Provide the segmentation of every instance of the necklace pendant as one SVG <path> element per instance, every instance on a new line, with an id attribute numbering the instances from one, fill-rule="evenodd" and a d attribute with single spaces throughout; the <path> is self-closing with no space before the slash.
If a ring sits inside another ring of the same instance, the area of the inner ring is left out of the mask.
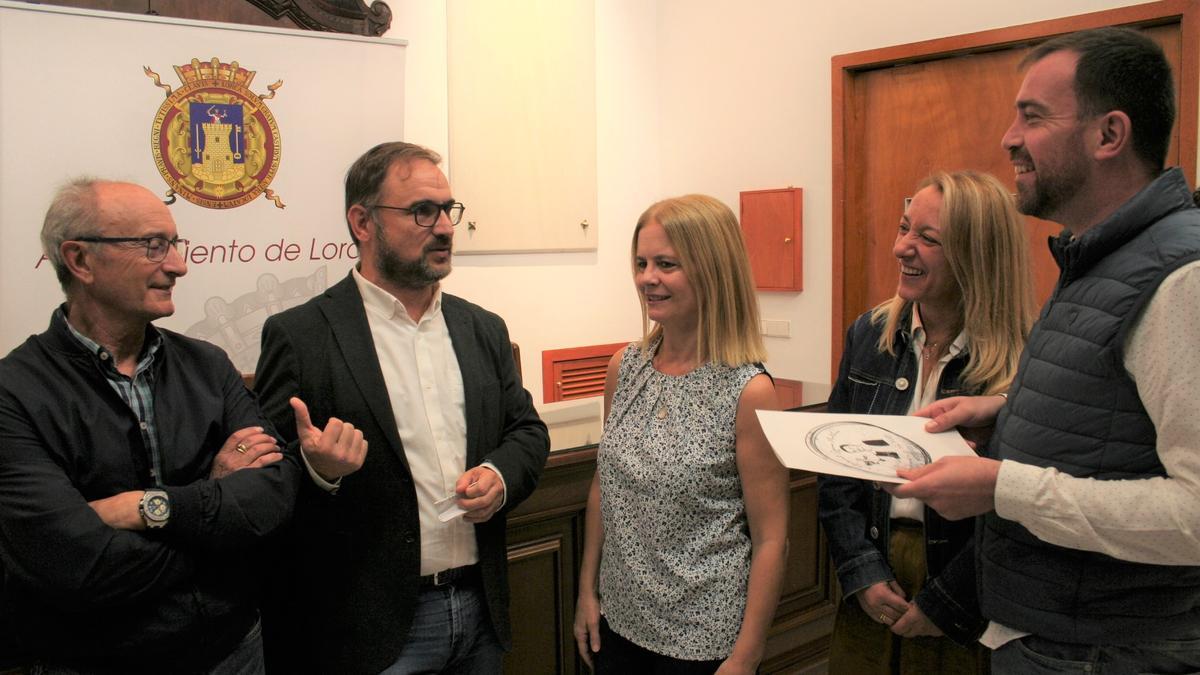
<path id="1" fill-rule="evenodd" d="M 940 343 L 934 342 L 922 346 L 921 350 L 921 354 L 924 359 L 931 359 L 937 356 L 939 352 Z"/>

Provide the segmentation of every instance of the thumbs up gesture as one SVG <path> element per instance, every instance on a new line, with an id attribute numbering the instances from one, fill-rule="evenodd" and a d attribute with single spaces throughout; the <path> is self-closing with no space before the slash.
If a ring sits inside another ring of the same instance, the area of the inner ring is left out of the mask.
<path id="1" fill-rule="evenodd" d="M 297 397 L 292 397 L 289 402 L 294 412 L 297 434 L 302 451 L 310 466 L 325 480 L 332 482 L 361 468 L 367 451 L 368 444 L 362 433 L 351 424 L 331 417 L 323 430 L 313 426 L 306 403 Z"/>

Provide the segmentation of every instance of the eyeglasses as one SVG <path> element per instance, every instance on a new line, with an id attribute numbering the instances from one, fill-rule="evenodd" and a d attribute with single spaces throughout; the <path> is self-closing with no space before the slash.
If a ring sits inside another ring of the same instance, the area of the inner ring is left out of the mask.
<path id="1" fill-rule="evenodd" d="M 434 226 L 443 212 L 447 215 L 452 225 L 457 225 L 461 220 L 465 207 L 461 202 L 453 201 L 442 203 L 438 203 L 430 201 L 419 201 L 406 208 L 377 204 L 365 206 L 369 208 L 379 208 L 399 211 L 411 214 L 416 224 L 421 227 L 430 228 Z"/>
<path id="2" fill-rule="evenodd" d="M 123 243 L 139 243 L 145 246 L 147 259 L 153 262 L 160 262 L 166 258 L 169 249 L 173 248 L 178 252 L 180 244 L 188 245 L 188 241 L 177 236 L 170 239 L 160 236 L 138 237 L 116 237 L 91 236 L 75 238 L 75 241 L 94 243 L 116 244 Z"/>

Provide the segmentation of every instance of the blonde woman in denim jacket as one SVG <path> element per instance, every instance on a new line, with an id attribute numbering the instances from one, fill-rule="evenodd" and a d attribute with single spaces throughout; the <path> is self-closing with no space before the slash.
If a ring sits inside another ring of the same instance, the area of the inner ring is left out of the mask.
<path id="1" fill-rule="evenodd" d="M 869 414 L 909 414 L 935 400 L 953 395 L 1002 393 L 1010 383 L 1034 315 L 1025 229 L 1008 190 L 991 176 L 972 172 L 937 173 L 922 182 L 900 221 L 893 251 L 900 265 L 896 295 L 859 317 L 848 332 L 837 379 L 829 403 L 829 412 Z M 972 520 L 949 523 L 919 501 L 894 499 L 867 481 L 823 475 L 819 482 L 819 510 L 844 596 L 836 620 L 829 665 L 831 673 L 987 673 L 986 651 L 975 642 L 987 623 L 979 614 L 975 585 Z"/>

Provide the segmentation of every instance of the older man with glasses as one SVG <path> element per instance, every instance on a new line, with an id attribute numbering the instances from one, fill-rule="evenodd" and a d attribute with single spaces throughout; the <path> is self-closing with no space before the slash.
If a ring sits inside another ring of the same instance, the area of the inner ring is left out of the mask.
<path id="1" fill-rule="evenodd" d="M 47 212 L 41 235 L 43 248 L 65 292 L 66 302 L 53 312 L 48 331 L 32 337 L 0 361 L 0 559 L 5 577 L 0 598 L 0 667 L 16 666 L 33 672 L 82 674 L 155 670 L 174 673 L 262 673 L 264 668 L 256 597 L 263 572 L 256 545 L 288 520 L 303 472 L 296 452 L 285 448 L 224 353 L 215 346 L 155 327 L 151 322 L 174 313 L 173 287 L 187 271 L 175 224 L 166 206 L 145 188 L 125 183 L 80 179 L 60 189 Z M 338 426 L 303 449 L 313 452 L 365 450 L 360 433 Z"/>
<path id="2" fill-rule="evenodd" d="M 455 200 L 436 153 L 410 143 L 392 142 L 372 148 L 352 165 L 346 179 L 346 220 L 362 259 L 345 279 L 308 303 L 270 317 L 264 326 L 256 386 L 268 417 L 290 430 L 292 415 L 321 422 L 335 416 L 360 427 L 372 446 L 361 472 L 324 453 L 305 453 L 312 477 L 302 488 L 287 555 L 278 566 L 283 587 L 264 622 L 268 671 L 283 673 L 500 673 L 502 651 L 510 646 L 504 516 L 534 490 L 548 452 L 548 435 L 519 379 L 503 319 L 440 289 L 439 281 L 450 273 L 454 232 L 465 207 Z M 290 401 L 295 395 L 307 399 L 312 413 Z"/>

